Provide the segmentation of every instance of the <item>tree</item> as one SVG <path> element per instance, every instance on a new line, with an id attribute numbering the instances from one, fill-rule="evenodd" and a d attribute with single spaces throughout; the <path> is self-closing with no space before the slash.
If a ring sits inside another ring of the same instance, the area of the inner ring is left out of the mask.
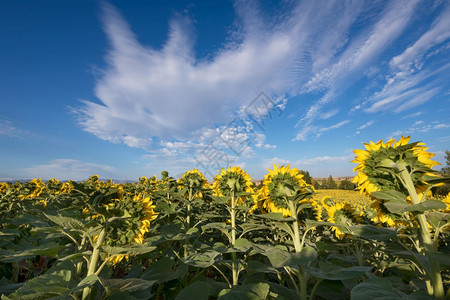
<path id="1" fill-rule="evenodd" d="M 445 183 L 444 185 L 439 186 L 432 189 L 433 195 L 440 196 L 445 196 L 450 193 L 450 185 L 449 183 Z M 445 151 L 446 155 L 445 157 L 446 159 L 446 166 L 441 168 L 441 172 L 442 172 L 444 176 L 450 176 L 450 151 L 448 150 Z"/>
<path id="2" fill-rule="evenodd" d="M 446 159 L 446 166 L 441 168 L 441 172 L 446 174 L 450 174 L 450 151 L 448 150 L 445 151 L 446 155 L 445 157 Z"/>
<path id="3" fill-rule="evenodd" d="M 321 184 L 323 185 L 321 185 L 323 189 L 335 189 L 337 188 L 337 184 L 336 183 L 333 179 L 331 175 L 330 175 L 326 181 Z"/>
<path id="4" fill-rule="evenodd" d="M 302 178 L 306 183 L 311 184 L 312 184 L 312 177 L 310 175 L 308 171 L 306 171 L 300 170 L 299 173 L 303 175 L 303 178 Z"/>
<path id="5" fill-rule="evenodd" d="M 354 190 L 356 187 L 356 185 L 350 181 L 348 180 L 342 180 L 339 184 L 339 189 L 348 190 Z"/>

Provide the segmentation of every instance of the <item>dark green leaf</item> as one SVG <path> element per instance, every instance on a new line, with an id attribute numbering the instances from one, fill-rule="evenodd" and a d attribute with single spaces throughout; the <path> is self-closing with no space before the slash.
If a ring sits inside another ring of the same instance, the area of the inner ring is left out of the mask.
<path id="1" fill-rule="evenodd" d="M 446 208 L 446 204 L 442 201 L 438 200 L 428 200 L 423 202 L 405 207 L 403 211 L 405 212 L 409 211 L 410 212 L 415 212 L 422 213 L 426 211 L 435 210 L 445 209 Z"/>
<path id="2" fill-rule="evenodd" d="M 137 245 L 129 245 L 118 247 L 120 246 L 112 246 L 106 245 L 102 246 L 102 250 L 110 254 L 111 255 L 138 255 L 147 253 L 152 251 L 157 248 L 155 246 L 151 246 L 144 244 L 139 244 Z"/>
<path id="3" fill-rule="evenodd" d="M 180 292 L 175 299 L 176 300 L 190 300 L 194 299 L 199 300 L 208 300 L 208 299 L 211 294 L 210 286 L 207 282 L 203 281 L 195 281 L 189 285 Z"/>
<path id="4" fill-rule="evenodd" d="M 350 229 L 352 233 L 364 239 L 370 239 L 374 240 L 383 241 L 388 240 L 396 236 L 396 232 L 392 229 L 380 227 L 378 227 L 371 225 L 354 225 L 356 226 L 351 226 Z"/>
<path id="5" fill-rule="evenodd" d="M 205 268 L 210 266 L 214 264 L 215 260 L 215 259 L 220 253 L 216 251 L 211 251 L 211 250 L 203 253 L 199 253 L 187 256 L 186 258 L 181 258 L 180 260 L 184 262 L 186 264 L 192 266 L 201 268 Z"/>
<path id="6" fill-rule="evenodd" d="M 110 290 L 115 291 L 119 291 L 132 292 L 144 290 L 149 289 L 149 291 L 156 282 L 158 282 L 156 280 L 152 280 L 152 281 L 136 278 L 127 278 L 125 279 L 104 279 L 102 280 L 102 284 Z"/>
<path id="7" fill-rule="evenodd" d="M 403 293 L 394 289 L 388 278 L 371 278 L 354 287 L 351 291 L 351 300 L 370 299 L 397 300 L 400 298 L 407 296 Z"/>
<path id="8" fill-rule="evenodd" d="M 317 258 L 317 254 L 316 250 L 307 246 L 302 249 L 302 251 L 298 253 L 292 253 L 276 248 L 271 248 L 267 250 L 264 254 L 268 257 L 271 263 L 274 268 L 279 268 L 289 266 L 295 267 L 302 266 L 306 265 Z"/>
<path id="9" fill-rule="evenodd" d="M 306 267 L 309 273 L 319 278 L 331 280 L 343 280 L 352 278 L 357 277 L 364 274 L 372 269 L 372 267 L 357 266 L 353 267 L 343 267 L 327 262 L 325 263 L 319 263 L 320 268 L 314 268 Z"/>
<path id="10" fill-rule="evenodd" d="M 44 214 L 49 220 L 57 224 L 63 228 L 67 229 L 71 229 L 83 231 L 86 230 L 86 229 L 83 223 L 77 219 L 72 218 L 58 215 L 58 216 Z"/>
<path id="11" fill-rule="evenodd" d="M 66 245 L 60 245 L 51 241 L 50 243 L 44 244 L 31 249 L 27 249 L 20 251 L 15 252 L 7 250 L 1 250 L 0 255 L 0 261 L 7 262 L 16 262 L 27 258 L 31 258 L 35 256 L 40 255 L 57 256 L 60 250 L 66 247 Z"/>
<path id="12" fill-rule="evenodd" d="M 262 300 L 266 299 L 269 292 L 270 286 L 266 283 L 257 283 L 255 284 L 247 284 L 235 286 L 231 289 L 227 289 L 222 291 L 219 295 L 218 300 Z"/>
<path id="13" fill-rule="evenodd" d="M 270 212 L 270 213 L 256 215 L 254 216 L 258 217 L 271 220 L 278 221 L 291 221 L 295 220 L 291 217 L 283 217 L 283 214 L 281 213 Z"/>
<path id="14" fill-rule="evenodd" d="M 24 286 L 20 288 L 13 293 L 8 296 L 9 299 L 32 300 L 36 300 L 48 298 L 58 296 L 67 295 L 69 291 L 69 282 L 71 278 L 71 272 L 68 270 L 63 270 L 49 274 L 44 274 L 34 278 L 26 282 Z"/>

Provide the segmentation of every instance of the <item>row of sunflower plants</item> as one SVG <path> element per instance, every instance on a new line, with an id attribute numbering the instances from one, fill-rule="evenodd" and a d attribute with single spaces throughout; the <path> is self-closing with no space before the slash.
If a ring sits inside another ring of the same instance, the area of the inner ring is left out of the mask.
<path id="1" fill-rule="evenodd" d="M 269 299 L 353 299 L 372 298 L 443 299 L 450 296 L 449 244 L 450 195 L 443 199 L 433 198 L 432 188 L 450 180 L 432 168 L 436 165 L 423 143 L 409 143 L 409 138 L 402 137 L 398 140 L 365 144 L 365 150 L 355 150 L 356 175 L 354 179 L 361 194 L 359 198 L 340 199 L 336 196 L 318 193 L 306 182 L 298 169 L 275 164 L 257 187 L 245 171 L 237 166 L 221 170 L 211 185 L 197 168 L 186 172 L 177 181 L 164 171 L 161 177 L 142 177 L 135 183 L 117 184 L 111 181 L 102 181 L 95 175 L 83 182 L 33 179 L 25 183 L 0 183 L 0 291 L 3 299 Z"/>

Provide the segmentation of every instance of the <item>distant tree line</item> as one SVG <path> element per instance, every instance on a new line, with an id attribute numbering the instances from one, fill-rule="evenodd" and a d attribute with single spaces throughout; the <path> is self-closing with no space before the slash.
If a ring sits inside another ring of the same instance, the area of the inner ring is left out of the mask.
<path id="1" fill-rule="evenodd" d="M 300 170 L 300 172 L 303 176 L 303 180 L 304 180 L 308 183 L 314 186 L 315 189 L 334 189 L 353 190 L 357 187 L 356 186 L 355 184 L 348 180 L 335 181 L 330 174 L 327 180 L 323 181 L 318 181 L 313 179 L 310 175 L 308 171 Z"/>
<path id="2" fill-rule="evenodd" d="M 435 188 L 432 190 L 433 194 L 443 196 L 445 196 L 450 193 L 450 184 L 448 183 L 447 183 L 443 185 Z M 446 165 L 440 169 L 443 176 L 445 176 L 450 177 L 450 151 L 448 150 L 445 151 L 446 155 L 445 157 L 446 159 Z"/>

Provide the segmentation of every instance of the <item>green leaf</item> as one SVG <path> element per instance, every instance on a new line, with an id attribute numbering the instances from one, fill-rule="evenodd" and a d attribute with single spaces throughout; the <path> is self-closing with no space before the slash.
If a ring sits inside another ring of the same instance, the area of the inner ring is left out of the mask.
<path id="1" fill-rule="evenodd" d="M 278 221 L 282 221 L 284 222 L 288 221 L 292 221 L 295 219 L 291 217 L 285 217 L 284 218 L 282 213 L 270 212 L 270 213 L 254 215 L 257 217 L 258 217 L 270 220 Z"/>
<path id="2" fill-rule="evenodd" d="M 71 278 L 71 272 L 68 270 L 60 270 L 62 271 L 55 272 L 51 274 L 44 274 L 34 278 L 26 282 L 24 286 L 20 288 L 13 293 L 8 296 L 9 299 L 32 300 L 36 300 L 59 296 L 67 295 L 69 291 L 69 282 Z"/>
<path id="3" fill-rule="evenodd" d="M 386 202 L 383 204 L 387 209 L 390 213 L 397 214 L 404 212 L 405 208 L 406 208 L 410 205 L 402 202 L 390 201 L 388 202 Z"/>
<path id="4" fill-rule="evenodd" d="M 157 248 L 157 247 L 144 244 L 137 244 L 137 245 L 115 246 L 104 245 L 100 248 L 111 255 L 138 255 L 148 253 L 152 251 Z"/>
<path id="5" fill-rule="evenodd" d="M 253 244 L 251 242 L 244 238 L 237 238 L 235 242 L 235 248 L 239 249 L 241 251 L 245 252 L 249 250 L 253 247 Z"/>
<path id="6" fill-rule="evenodd" d="M 450 183 L 450 177 L 446 176 L 439 177 L 433 176 L 425 175 L 421 177 L 421 179 L 429 184 L 433 184 L 446 183 Z"/>
<path id="7" fill-rule="evenodd" d="M 214 196 L 210 196 L 210 197 L 213 201 L 214 203 L 219 204 L 224 204 L 224 205 L 228 203 L 228 197 Z"/>
<path id="8" fill-rule="evenodd" d="M 163 237 L 167 240 L 176 240 L 175 237 L 179 234 L 181 233 L 181 228 L 178 226 L 173 224 L 169 224 L 161 227 L 160 231 Z"/>
<path id="9" fill-rule="evenodd" d="M 403 211 L 406 212 L 408 211 L 422 213 L 426 211 L 435 210 L 445 209 L 446 205 L 443 201 L 437 200 L 431 199 L 433 200 L 428 200 L 423 202 L 405 207 Z"/>
<path id="10" fill-rule="evenodd" d="M 19 261 L 23 259 L 30 258 L 40 255 L 57 256 L 60 250 L 66 247 L 66 245 L 60 245 L 51 241 L 50 243 L 44 244 L 31 249 L 27 249 L 20 251 L 15 252 L 8 250 L 0 250 L 0 261 L 5 262 L 15 262 Z"/>
<path id="11" fill-rule="evenodd" d="M 426 216 L 427 221 L 433 228 L 437 228 L 446 224 L 450 219 L 450 214 L 447 213 L 434 211 L 435 212 L 429 212 L 425 214 Z"/>
<path id="12" fill-rule="evenodd" d="M 23 283 L 14 283 L 4 277 L 3 276 L 0 280 L 0 295 L 7 295 L 12 293 L 25 284 Z"/>
<path id="13" fill-rule="evenodd" d="M 381 241 L 385 241 L 390 239 L 396 236 L 396 234 L 395 230 L 388 228 L 378 227 L 371 225 L 354 225 L 356 226 L 351 226 L 350 229 L 352 233 L 364 239 L 367 239 Z"/>
<path id="14" fill-rule="evenodd" d="M 188 266 L 184 264 L 182 264 L 175 269 L 175 259 L 167 257 L 163 257 L 163 258 L 157 261 L 150 266 L 140 277 L 141 279 L 150 280 L 156 280 L 161 283 L 176 279 L 183 277 L 186 272 L 187 272 Z"/>
<path id="15" fill-rule="evenodd" d="M 195 281 L 189 285 L 180 292 L 175 299 L 176 300 L 190 300 L 194 299 L 199 300 L 208 300 L 211 293 L 210 286 L 207 282 L 203 281 Z"/>
<path id="16" fill-rule="evenodd" d="M 407 296 L 405 294 L 392 288 L 392 285 L 388 278 L 371 278 L 354 287 L 351 291 L 351 300 L 370 299 L 397 300 L 400 298 Z"/>
<path id="17" fill-rule="evenodd" d="M 311 247 L 305 246 L 300 253 L 292 253 L 276 248 L 271 248 L 267 250 L 264 254 L 268 257 L 271 263 L 274 268 L 279 268 L 289 266 L 295 267 L 299 266 L 304 266 L 317 258 L 317 253 L 315 249 Z"/>
<path id="18" fill-rule="evenodd" d="M 118 291 L 129 292 L 129 293 L 137 291 L 146 290 L 150 290 L 157 281 L 155 280 L 147 280 L 136 278 L 127 278 L 125 279 L 103 279 L 102 284 L 110 290 L 113 291 Z"/>
<path id="19" fill-rule="evenodd" d="M 391 190 L 387 191 L 381 191 L 373 192 L 371 195 L 379 199 L 390 201 L 401 202 L 407 204 L 406 200 L 407 196 L 400 192 L 394 190 Z"/>
<path id="20" fill-rule="evenodd" d="M 269 292 L 270 286 L 266 283 L 256 283 L 254 284 L 247 284 L 235 286 L 231 289 L 226 289 L 222 291 L 219 295 L 218 300 L 263 300 L 267 298 Z"/>
<path id="21" fill-rule="evenodd" d="M 277 269 L 274 268 L 270 265 L 264 263 L 257 260 L 249 260 L 247 266 L 247 272 L 250 273 L 254 272 L 257 273 L 272 273 L 276 274 L 279 273 Z"/>
<path id="22" fill-rule="evenodd" d="M 428 253 L 431 258 L 432 259 L 436 261 L 440 264 L 444 266 L 450 266 L 450 256 L 448 253 L 436 252 L 428 252 Z"/>
<path id="23" fill-rule="evenodd" d="M 179 259 L 186 264 L 192 266 L 201 268 L 205 268 L 210 266 L 214 264 L 215 263 L 215 259 L 220 253 L 216 251 L 210 250 L 203 253 L 199 253 L 190 255 L 184 258 Z"/>
<path id="24" fill-rule="evenodd" d="M 80 282 L 78 284 L 76 287 L 71 289 L 70 292 L 70 293 L 74 293 L 82 290 L 87 287 L 89 287 L 95 284 L 96 282 L 100 280 L 98 276 L 96 274 L 92 274 L 86 277 Z"/>
<path id="25" fill-rule="evenodd" d="M 77 219 L 72 218 L 58 215 L 58 216 L 44 214 L 49 220 L 57 224 L 63 228 L 68 229 L 72 229 L 76 230 L 85 231 L 86 229 L 83 223 Z"/>
<path id="26" fill-rule="evenodd" d="M 319 278 L 331 280 L 344 280 L 354 278 L 364 274 L 372 269 L 372 267 L 357 266 L 353 267 L 342 267 L 328 262 L 319 263 L 320 268 L 305 267 L 311 275 L 313 275 Z"/>
<path id="27" fill-rule="evenodd" d="M 326 226 L 343 227 L 347 227 L 344 225 L 338 224 L 330 222 L 316 221 L 317 220 L 306 219 L 305 222 L 308 228 L 316 227 L 321 226 Z"/>

